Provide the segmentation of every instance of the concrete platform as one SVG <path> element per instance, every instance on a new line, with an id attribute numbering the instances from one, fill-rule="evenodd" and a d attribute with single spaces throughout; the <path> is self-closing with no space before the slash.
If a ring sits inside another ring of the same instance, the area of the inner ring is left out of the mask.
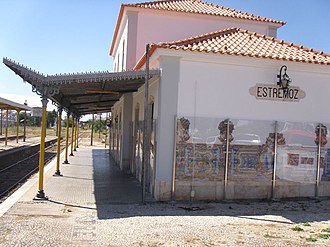
<path id="1" fill-rule="evenodd" d="M 73 157 L 69 157 L 69 164 L 61 164 L 61 169 L 62 177 L 53 177 L 54 169 L 51 169 L 46 176 L 45 181 L 45 193 L 50 201 L 66 204 L 73 204 L 81 206 L 95 206 L 112 203 L 139 203 L 141 200 L 141 190 L 140 185 L 137 180 L 130 175 L 122 173 L 113 163 L 109 155 L 108 150 L 100 147 L 80 147 Z M 37 183 L 33 188 L 26 193 L 21 199 L 23 201 L 30 201 L 34 196 L 37 190 Z"/>
<path id="2" fill-rule="evenodd" d="M 47 201 L 34 201 L 33 199 L 36 194 L 38 186 L 38 176 L 32 178 L 10 197 L 0 205 L 0 221 L 2 226 L 0 230 L 0 246 L 78 246 L 93 245 L 94 237 L 93 230 L 95 226 L 95 220 L 109 219 L 110 215 L 106 212 L 109 205 L 139 205 L 141 201 L 141 187 L 139 182 L 131 175 L 123 173 L 115 166 L 110 157 L 108 149 L 101 147 L 78 147 L 73 157 L 69 157 L 70 164 L 62 164 L 64 154 L 61 155 L 61 172 L 63 176 L 59 177 L 53 176 L 55 169 L 55 160 L 48 165 L 45 170 L 45 184 L 44 189 L 46 196 L 50 199 Z M 41 235 L 42 233 L 45 244 L 40 243 L 40 236 L 37 237 L 39 230 Z M 44 232 L 47 226 L 52 228 L 52 233 Z M 18 229 L 13 228 L 14 225 L 19 225 Z M 32 224 L 34 229 L 26 226 Z M 3 232 L 7 225 L 7 232 Z M 13 234 L 12 230 L 17 232 Z"/>
<path id="3" fill-rule="evenodd" d="M 0 247 L 25 246 L 32 247 L 49 246 L 78 247 L 89 246 L 93 247 L 128 246 L 246 246 L 250 247 L 259 246 L 308 246 L 312 244 L 305 239 L 317 237 L 317 242 L 313 246 L 329 246 L 329 239 L 323 239 L 318 236 L 327 232 L 330 226 L 330 200 L 320 201 L 285 202 L 213 203 L 196 203 L 192 204 L 170 203 L 149 203 L 145 205 L 140 203 L 141 188 L 138 182 L 131 176 L 121 173 L 109 158 L 108 150 L 101 147 L 92 147 L 80 145 L 74 157 L 69 157 L 70 164 L 61 166 L 62 177 L 53 177 L 55 170 L 55 161 L 46 167 L 45 186 L 45 194 L 49 197 L 48 201 L 32 201 L 37 191 L 37 176 L 31 179 L 10 198 L 0 205 Z M 294 227 L 305 228 L 304 232 L 292 231 Z"/>

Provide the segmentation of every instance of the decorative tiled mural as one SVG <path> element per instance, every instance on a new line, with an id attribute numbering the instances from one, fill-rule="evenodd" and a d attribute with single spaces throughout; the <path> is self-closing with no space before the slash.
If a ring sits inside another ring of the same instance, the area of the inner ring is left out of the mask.
<path id="1" fill-rule="evenodd" d="M 217 120 L 218 124 L 210 119 L 182 117 L 178 119 L 175 164 L 175 179 L 183 181 L 224 181 L 226 158 L 226 148 L 228 143 L 228 179 L 234 181 L 250 180 L 255 181 L 271 181 L 273 172 L 275 148 L 275 122 L 238 120 Z M 321 154 L 320 161 L 320 178 L 324 181 L 330 180 L 330 146 L 327 140 L 328 136 L 326 125 L 321 124 L 297 123 L 282 122 L 277 124 L 277 154 L 278 158 L 276 170 L 276 180 L 309 183 L 315 182 L 317 162 L 317 145 L 320 141 Z"/>
<path id="2" fill-rule="evenodd" d="M 187 144 L 177 144 L 176 151 L 176 179 L 183 180 L 191 180 L 192 176 L 196 180 L 219 181 L 223 180 L 224 176 L 225 158 L 225 148 L 223 145 L 215 144 L 216 145 L 185 143 Z M 273 165 L 273 158 L 272 153 L 264 153 L 262 146 L 247 146 L 231 145 L 229 151 L 229 155 L 230 155 L 228 172 L 231 176 L 232 179 L 239 179 L 242 177 L 254 179 L 258 178 L 261 179 L 270 178 L 272 173 Z"/>
<path id="3" fill-rule="evenodd" d="M 271 174 L 273 167 L 273 160 L 272 153 L 263 152 L 262 146 L 233 146 L 232 149 L 232 155 L 233 167 L 231 173 L 235 175 L 249 175 L 266 176 Z"/>
<path id="4" fill-rule="evenodd" d="M 325 154 L 325 158 L 323 164 L 321 162 L 321 167 L 323 168 L 322 179 L 322 180 L 326 181 L 330 181 L 330 149 L 326 149 Z"/>
<path id="5" fill-rule="evenodd" d="M 196 179 L 212 181 L 219 181 L 223 179 L 224 157 L 225 159 L 223 149 L 219 145 L 215 145 L 212 147 L 205 144 L 179 143 L 181 144 L 177 144 L 176 151 L 176 179 L 183 180 L 191 180 L 192 176 Z"/>

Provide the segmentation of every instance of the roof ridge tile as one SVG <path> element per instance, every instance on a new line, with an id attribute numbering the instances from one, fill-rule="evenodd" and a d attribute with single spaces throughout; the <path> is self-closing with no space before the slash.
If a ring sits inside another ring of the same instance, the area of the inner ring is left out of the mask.
<path id="1" fill-rule="evenodd" d="M 238 10 L 233 8 L 226 7 L 213 3 L 207 2 L 203 0 L 160 0 L 156 1 L 150 1 L 134 3 L 122 4 L 122 6 L 126 7 L 147 8 L 151 9 L 172 11 L 192 13 L 219 16 L 235 18 L 244 19 L 274 23 L 282 25 L 286 24 L 285 22 L 269 18 L 263 17 L 259 15 L 252 14 L 247 12 Z M 204 5 L 209 8 L 203 10 Z M 196 9 L 193 10 L 189 9 L 192 7 Z M 222 12 L 218 11 L 222 9 Z M 196 6 L 196 2 L 198 3 Z M 168 6 L 172 6 L 171 8 Z M 223 11 L 226 10 L 226 12 Z"/>

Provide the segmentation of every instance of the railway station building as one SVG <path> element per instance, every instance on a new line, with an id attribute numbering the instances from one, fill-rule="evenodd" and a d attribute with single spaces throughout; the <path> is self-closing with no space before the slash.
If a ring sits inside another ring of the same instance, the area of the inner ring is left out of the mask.
<path id="1" fill-rule="evenodd" d="M 119 14 L 110 51 L 114 61 L 114 71 L 138 70 L 146 68 L 145 44 L 150 44 L 150 68 L 161 70 L 161 76 L 150 82 L 148 103 L 152 123 L 151 136 L 150 163 L 147 167 L 147 186 L 157 200 L 187 200 L 191 199 L 204 200 L 298 197 L 313 197 L 316 189 L 319 196 L 330 196 L 329 122 L 330 111 L 326 108 L 330 86 L 330 55 L 279 39 L 276 31 L 286 23 L 213 4 L 205 1 L 185 0 L 181 1 L 159 1 L 122 5 Z M 136 92 L 124 95 L 111 109 L 115 122 L 113 126 L 113 154 L 122 169 L 128 169 L 141 179 L 142 175 L 142 159 L 144 106 L 144 86 Z M 318 145 L 318 134 L 324 142 Z M 287 88 L 283 81 L 289 82 Z"/>
<path id="2" fill-rule="evenodd" d="M 145 190 L 157 200 L 211 200 L 256 199 L 310 197 L 330 197 L 330 110 L 327 106 L 330 102 L 330 54 L 282 40 L 277 35 L 277 31 L 285 22 L 263 17 L 199 0 L 170 0 L 121 5 L 110 51 L 114 63 L 113 72 L 87 73 L 66 75 L 44 76 L 5 58 L 4 63 L 41 92 L 43 86 L 55 88 L 48 97 L 76 116 L 92 113 L 111 111 L 111 121 L 109 146 L 111 155 L 122 170 L 132 173 L 145 185 Z"/>

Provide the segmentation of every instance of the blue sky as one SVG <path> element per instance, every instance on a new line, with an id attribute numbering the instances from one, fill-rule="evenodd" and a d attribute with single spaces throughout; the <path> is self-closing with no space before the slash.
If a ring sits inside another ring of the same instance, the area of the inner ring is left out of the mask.
<path id="1" fill-rule="evenodd" d="M 46 74 L 50 74 L 87 71 L 112 70 L 112 59 L 109 55 L 109 49 L 121 2 L 122 3 L 132 3 L 140 1 L 127 0 L 0 0 L 0 57 L 7 57 Z M 278 38 L 330 53 L 330 34 L 329 30 L 330 20 L 330 0 L 325 0 L 207 0 L 210 2 L 267 17 L 288 22 L 285 26 L 279 29 Z M 33 106 L 40 105 L 38 96 L 31 92 L 31 86 L 25 83 L 3 64 L 1 59 L 0 72 L 0 96 L 21 103 L 26 99 L 29 105 Z"/>

